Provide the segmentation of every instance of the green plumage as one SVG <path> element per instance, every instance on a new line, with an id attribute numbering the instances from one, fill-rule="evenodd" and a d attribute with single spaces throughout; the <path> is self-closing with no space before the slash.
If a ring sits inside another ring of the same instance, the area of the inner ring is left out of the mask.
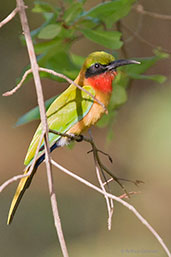
<path id="1" fill-rule="evenodd" d="M 47 119 L 49 128 L 57 131 L 63 133 L 67 132 L 71 127 L 83 118 L 89 111 L 93 103 L 93 99 L 86 93 L 78 89 L 73 85 L 72 85 L 65 91 L 52 103 L 47 112 Z M 36 131 L 34 136 L 29 147 L 24 163 L 26 166 L 29 165 L 35 154 L 40 138 L 42 132 L 41 123 Z M 49 143 L 51 147 L 60 137 L 60 136 L 51 133 L 49 135 Z M 83 88 L 90 92 L 94 97 L 95 93 L 91 86 L 84 86 Z M 40 155 L 43 153 L 41 152 L 38 154 Z M 43 141 L 42 144 L 43 147 Z"/>

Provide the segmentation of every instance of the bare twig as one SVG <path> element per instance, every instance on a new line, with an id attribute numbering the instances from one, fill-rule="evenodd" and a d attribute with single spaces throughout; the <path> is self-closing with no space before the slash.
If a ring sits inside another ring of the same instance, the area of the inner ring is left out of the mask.
<path id="1" fill-rule="evenodd" d="M 171 20 L 171 15 L 167 15 L 161 14 L 156 13 L 144 10 L 144 7 L 140 4 L 138 4 L 133 7 L 137 12 L 142 14 L 144 15 L 151 16 L 149 17 L 165 20 Z"/>
<path id="2" fill-rule="evenodd" d="M 108 213 L 108 230 L 111 230 L 112 222 L 113 209 L 114 205 L 113 206 L 113 201 L 112 199 L 108 199 L 110 198 L 105 194 L 107 193 L 104 185 L 101 178 L 98 165 L 97 162 L 98 161 L 94 158 L 96 170 L 97 177 L 101 188 L 104 193 L 104 196 L 106 200 L 106 202 Z"/>
<path id="3" fill-rule="evenodd" d="M 125 37 L 125 39 L 123 35 L 123 40 L 125 44 L 130 43 L 135 38 L 135 34 L 139 34 L 143 24 L 142 20 L 143 22 L 143 16 L 141 13 L 138 18 L 138 19 L 135 30 L 134 29 L 134 34 L 133 34 L 128 37 Z"/>
<path id="4" fill-rule="evenodd" d="M 113 207 L 113 202 L 111 198 L 111 202 L 108 196 L 106 194 L 106 190 L 101 178 L 98 165 L 96 157 L 95 150 L 93 152 L 94 159 L 96 170 L 97 177 L 101 188 L 104 193 L 104 195 L 106 202 L 108 213 L 108 230 L 111 230 L 112 223 Z"/>
<path id="5" fill-rule="evenodd" d="M 135 191 L 129 192 L 129 195 L 133 195 L 140 194 L 142 192 L 140 191 L 139 191 L 135 192 L 137 191 Z M 121 199 L 128 199 L 128 196 L 125 194 L 123 194 L 118 197 Z"/>
<path id="6" fill-rule="evenodd" d="M 124 25 L 122 22 L 123 27 L 127 30 L 132 34 L 133 34 L 135 38 L 139 40 L 141 42 L 151 47 L 151 48 L 155 48 L 159 46 L 153 44 L 147 40 L 145 39 L 136 32 L 135 32 L 129 27 L 124 23 Z M 171 54 L 171 52 L 167 49 L 162 47 L 162 50 L 170 54 Z"/>
<path id="7" fill-rule="evenodd" d="M 93 143 L 92 145 L 91 143 L 92 149 L 94 160 L 95 165 L 96 169 L 96 174 L 101 188 L 104 193 L 104 195 L 106 202 L 108 213 L 108 230 L 111 230 L 112 222 L 113 209 L 114 207 L 113 200 L 109 198 L 106 194 L 106 190 L 101 178 L 99 169 L 100 167 L 101 173 L 102 174 L 103 174 L 103 170 L 101 166 L 99 165 L 98 156 L 98 150 L 93 141 L 93 140 L 90 130 L 89 131 L 90 138 Z M 102 153 L 104 154 L 105 153 L 101 151 L 101 153 Z"/>
<path id="8" fill-rule="evenodd" d="M 81 86 L 77 84 L 72 80 L 70 79 L 66 76 L 60 73 L 58 73 L 50 69 L 45 68 L 41 67 L 38 67 L 38 70 L 41 71 L 46 72 L 53 75 L 64 79 L 78 88 L 86 93 L 94 99 L 94 101 L 95 101 L 103 107 L 107 115 L 108 111 L 104 104 L 95 97 L 89 92 L 85 89 L 81 87 Z M 21 80 L 18 85 L 11 90 L 4 93 L 3 92 L 3 96 L 9 96 L 15 93 L 16 93 L 17 90 L 21 87 L 27 76 L 31 73 L 32 73 L 32 69 L 30 69 L 26 71 L 23 76 Z"/>
<path id="9" fill-rule="evenodd" d="M 10 96 L 14 94 L 15 92 L 16 94 L 16 92 L 22 85 L 29 74 L 32 73 L 32 70 L 30 69 L 26 71 L 23 76 L 21 80 L 17 85 L 16 87 L 15 87 L 11 90 L 4 93 L 3 92 L 3 96 Z"/>
<path id="10" fill-rule="evenodd" d="M 0 29 L 2 27 L 11 20 L 13 19 L 18 12 L 19 10 L 17 6 L 5 19 L 0 22 Z"/>
<path id="11" fill-rule="evenodd" d="M 123 42 L 123 44 L 121 48 L 120 49 L 121 53 L 123 57 L 124 58 L 128 58 L 127 52 L 125 47 L 125 43 L 123 39 L 122 26 L 122 24 L 120 20 L 116 22 L 116 25 L 117 31 L 121 32 L 121 39 Z"/>
<path id="12" fill-rule="evenodd" d="M 99 149 L 97 149 L 98 151 L 99 152 L 108 157 L 109 160 L 112 164 L 113 162 L 113 160 L 111 156 L 107 153 Z M 89 150 L 89 152 L 90 152 L 90 151 Z"/>
<path id="13" fill-rule="evenodd" d="M 53 179 L 52 175 L 50 157 L 49 153 L 48 132 L 48 127 L 45 108 L 42 88 L 39 74 L 39 70 L 33 45 L 30 33 L 30 31 L 25 11 L 24 1 L 22 0 L 16 0 L 17 4 L 18 9 L 19 7 L 19 12 L 22 28 L 25 36 L 27 48 L 30 60 L 32 72 L 33 72 L 33 76 L 35 83 L 36 90 L 38 101 L 42 126 L 42 134 L 44 135 L 45 141 L 45 158 L 46 166 L 48 181 L 50 195 L 53 214 L 56 229 L 60 243 L 63 254 L 64 257 L 69 257 L 63 234 L 59 217 L 57 210 L 57 203 L 55 194 L 53 188 Z"/>
<path id="14" fill-rule="evenodd" d="M 113 178 L 111 178 L 109 179 L 103 183 L 104 186 L 108 184 L 113 181 Z"/>
<path id="15" fill-rule="evenodd" d="M 51 163 L 50 154 L 49 148 L 47 148 L 47 156 L 45 159 L 47 170 L 47 176 L 49 188 L 50 195 L 51 201 L 52 210 L 53 212 L 54 222 L 58 236 L 60 244 L 62 251 L 64 257 L 69 257 L 69 256 L 67 248 L 64 237 L 62 227 L 60 218 L 57 203 L 57 201 L 54 189 L 53 180 Z M 48 144 L 48 140 L 46 136 L 45 139 L 44 137 L 46 146 Z"/>
<path id="16" fill-rule="evenodd" d="M 7 186 L 16 181 L 22 178 L 29 176 L 31 173 L 29 169 L 29 172 L 27 174 L 23 174 L 14 176 L 3 183 L 0 187 L 0 192 L 2 192 Z"/>
<path id="17" fill-rule="evenodd" d="M 66 137 L 70 139 L 70 140 L 74 140 L 78 142 L 82 141 L 83 140 L 86 142 L 90 143 L 92 147 L 92 150 L 91 150 L 93 153 L 95 165 L 97 177 L 99 182 L 100 186 L 105 193 L 106 191 L 106 190 L 103 182 L 100 176 L 99 167 L 101 170 L 103 174 L 103 172 L 102 167 L 100 162 L 99 161 L 98 152 L 102 152 L 104 154 L 104 152 L 98 150 L 95 145 L 92 138 L 88 138 L 82 135 L 75 135 L 71 134 L 63 133 L 50 129 L 49 128 L 49 132 L 52 133 L 59 135 L 63 137 Z M 105 196 L 104 194 L 106 201 L 108 213 L 108 229 L 111 230 L 111 221 L 113 213 L 113 203 L 112 198 L 110 201 L 109 199 L 106 194 Z M 109 156 L 110 155 L 106 154 L 105 155 Z"/>
<path id="18" fill-rule="evenodd" d="M 141 223 L 145 225 L 147 228 L 154 236 L 158 241 L 166 253 L 168 257 L 171 257 L 171 252 L 170 254 L 169 250 L 165 244 L 162 239 L 159 235 L 147 221 L 135 208 L 135 207 L 121 199 L 121 198 L 105 192 L 104 191 L 93 184 L 82 178 L 73 173 L 62 166 L 54 161 L 55 160 L 51 160 L 52 165 L 53 165 L 63 172 L 77 180 L 82 183 L 100 193 L 120 203 L 127 208 L 132 212 L 133 212 L 135 216 L 139 219 Z"/>
<path id="19" fill-rule="evenodd" d="M 81 135 L 75 135 L 71 134 L 63 133 L 50 129 L 49 128 L 49 132 L 60 136 L 69 138 L 70 140 L 74 140 L 78 142 L 84 141 L 91 144 L 92 148 L 89 152 L 93 152 L 94 157 L 97 162 L 99 166 L 102 171 L 104 170 L 109 176 L 113 178 L 113 180 L 117 182 L 121 187 L 123 190 L 127 195 L 129 198 L 129 194 L 124 186 L 120 181 L 121 180 L 127 181 L 132 183 L 137 184 L 142 183 L 142 182 L 138 180 L 136 181 L 129 180 L 121 178 L 118 178 L 102 163 L 98 154 L 98 152 L 101 152 L 96 146 L 93 140 L 93 138 L 91 138 Z"/>

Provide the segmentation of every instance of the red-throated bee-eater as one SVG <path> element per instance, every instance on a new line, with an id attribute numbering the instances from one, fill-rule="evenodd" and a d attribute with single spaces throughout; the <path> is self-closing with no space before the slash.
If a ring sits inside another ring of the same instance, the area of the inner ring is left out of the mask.
<path id="1" fill-rule="evenodd" d="M 98 103 L 90 96 L 88 94 L 71 84 L 61 95 L 56 98 L 47 111 L 47 118 L 49 129 L 55 130 L 62 133 L 74 134 L 78 135 L 95 123 L 100 119 L 105 110 L 102 105 Z M 112 82 L 117 74 L 116 69 L 120 66 L 131 64 L 138 64 L 139 62 L 132 60 L 115 60 L 113 56 L 103 51 L 91 53 L 86 59 L 79 74 L 75 80 L 75 83 L 85 89 L 98 99 L 107 108 L 112 91 Z M 25 191 L 29 186 L 38 167 L 45 158 L 43 143 L 42 143 L 37 160 L 31 175 L 27 177 L 22 178 L 18 186 L 10 207 L 7 224 L 10 224 L 22 197 Z M 37 129 L 29 147 L 24 163 L 25 167 L 24 173 L 28 172 L 37 149 L 42 131 L 41 123 Z M 68 138 L 51 133 L 49 133 L 49 141 L 51 152 L 57 147 L 63 146 L 68 143 Z"/>

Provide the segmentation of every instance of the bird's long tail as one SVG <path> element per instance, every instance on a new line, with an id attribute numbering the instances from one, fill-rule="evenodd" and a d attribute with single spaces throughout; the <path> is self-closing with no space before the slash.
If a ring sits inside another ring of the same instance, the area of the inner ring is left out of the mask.
<path id="1" fill-rule="evenodd" d="M 45 158 L 45 154 L 43 153 L 37 160 L 34 167 L 32 172 L 30 176 L 22 178 L 19 183 L 12 201 L 11 204 L 8 216 L 7 224 L 10 224 L 12 221 L 18 206 L 26 190 L 30 185 L 34 175 L 35 174 L 38 167 L 44 160 Z M 56 148 L 60 147 L 61 146 L 61 142 L 60 139 L 52 145 L 50 149 L 50 153 L 51 152 Z M 27 174 L 30 168 L 30 164 L 29 166 L 27 166 L 24 172 L 24 174 Z M 66 141 L 65 143 L 67 143 L 67 138 Z"/>
<path id="2" fill-rule="evenodd" d="M 22 178 L 19 183 L 14 196 L 12 201 L 11 204 L 8 216 L 7 224 L 10 224 L 12 221 L 18 206 L 21 200 L 24 193 L 29 186 L 36 171 L 38 167 L 38 165 L 35 165 L 32 172 L 30 176 Z M 24 174 L 28 173 L 30 166 L 25 168 Z"/>

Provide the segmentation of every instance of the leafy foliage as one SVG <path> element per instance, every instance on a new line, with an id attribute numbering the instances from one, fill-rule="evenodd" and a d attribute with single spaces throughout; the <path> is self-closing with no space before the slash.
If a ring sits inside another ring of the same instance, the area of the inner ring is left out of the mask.
<path id="1" fill-rule="evenodd" d="M 84 57 L 76 55 L 71 52 L 71 46 L 78 40 L 83 37 L 111 50 L 119 49 L 122 47 L 123 43 L 121 39 L 121 32 L 115 30 L 113 25 L 129 13 L 132 6 L 135 2 L 135 0 L 116 0 L 103 2 L 95 6 L 89 10 L 85 10 L 85 5 L 86 0 L 72 1 L 74 0 L 65 0 L 59 2 L 56 7 L 47 2 L 35 1 L 33 11 L 34 12 L 42 15 L 44 19 L 44 23 L 38 28 L 31 32 L 33 38 L 38 61 L 39 65 L 48 68 L 55 70 L 64 74 L 72 79 L 76 77 L 84 60 Z M 118 74 L 114 84 L 114 88 L 109 107 L 109 115 L 104 115 L 97 125 L 102 127 L 107 126 L 109 127 L 109 135 L 112 135 L 110 128 L 112 128 L 112 124 L 116 115 L 116 109 L 125 103 L 127 99 L 127 94 L 126 90 L 129 84 L 131 79 L 149 79 L 161 83 L 165 81 L 165 77 L 160 75 L 144 75 L 144 73 L 160 59 L 169 57 L 167 55 L 159 50 L 155 50 L 154 56 L 146 58 L 140 58 L 136 60 L 141 61 L 141 65 L 133 65 L 125 66 L 118 70 Z M 34 119 L 39 119 L 39 112 L 38 108 L 35 108 L 18 120 L 17 125 L 21 125 Z M 46 73 L 41 72 L 41 77 L 47 77 L 61 81 L 63 80 Z M 47 108 L 53 99 L 50 99 L 47 104 Z"/>
<path id="2" fill-rule="evenodd" d="M 87 28 L 85 28 L 80 31 L 84 34 L 84 36 L 87 38 L 108 48 L 115 49 L 117 49 L 121 47 L 122 46 L 122 42 L 120 41 L 121 33 L 116 31 L 107 31 L 99 30 L 94 30 Z"/>

